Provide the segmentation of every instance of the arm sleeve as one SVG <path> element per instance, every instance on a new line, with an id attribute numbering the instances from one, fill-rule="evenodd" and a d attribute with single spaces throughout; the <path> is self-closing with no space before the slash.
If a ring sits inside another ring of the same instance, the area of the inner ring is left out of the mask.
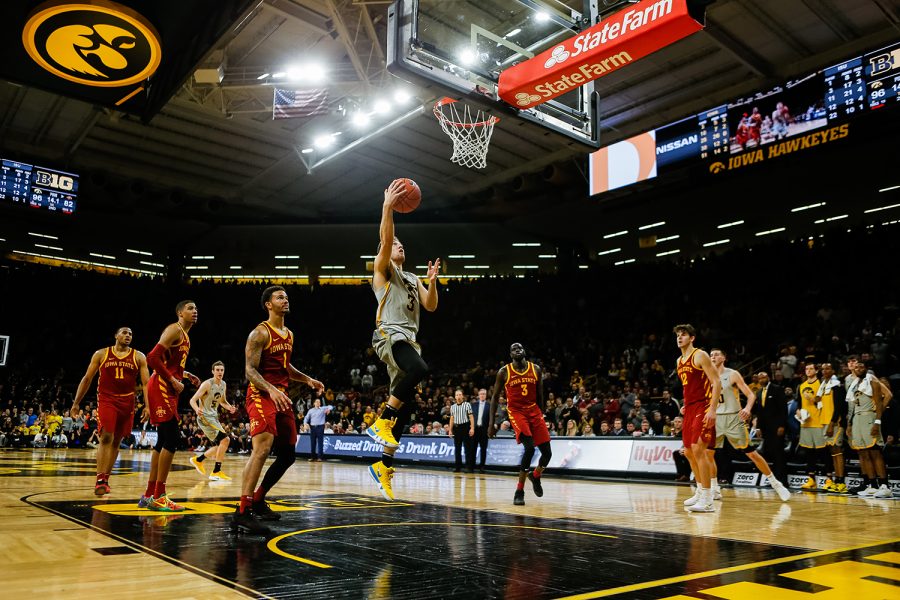
<path id="1" fill-rule="evenodd" d="M 163 356 L 166 351 L 164 347 L 159 344 L 157 344 L 146 357 L 148 366 L 156 372 L 167 381 L 171 380 L 173 376 L 166 367 L 163 358 Z"/>
<path id="2" fill-rule="evenodd" d="M 836 424 L 840 424 L 846 420 L 847 409 L 848 409 L 846 398 L 846 392 L 843 387 L 835 387 L 833 391 L 834 411 L 832 418 L 832 422 Z"/>

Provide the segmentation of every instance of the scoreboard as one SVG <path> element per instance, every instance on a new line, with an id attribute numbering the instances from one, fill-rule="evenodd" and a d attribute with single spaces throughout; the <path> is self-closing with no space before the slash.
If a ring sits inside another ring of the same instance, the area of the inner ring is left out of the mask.
<path id="1" fill-rule="evenodd" d="M 65 214 L 73 214 L 76 208 L 79 179 L 78 175 L 8 159 L 0 159 L 0 201 L 9 201 L 39 209 L 44 209 Z"/>
<path id="2" fill-rule="evenodd" d="M 772 147 L 780 142 L 844 123 L 862 114 L 900 103 L 900 41 L 892 45 L 783 83 L 767 90 L 762 90 L 620 142 L 593 154 L 589 164 L 593 182 L 595 166 L 608 173 L 627 173 L 613 184 L 608 180 L 604 187 L 591 186 L 591 193 L 596 194 L 658 176 L 698 161 L 729 163 L 730 156 Z M 635 166 L 628 161 L 629 156 L 641 155 L 643 144 L 636 141 L 648 134 L 656 142 L 656 163 L 639 166 L 639 171 L 647 176 L 630 176 Z M 615 145 L 633 146 L 617 153 Z"/>

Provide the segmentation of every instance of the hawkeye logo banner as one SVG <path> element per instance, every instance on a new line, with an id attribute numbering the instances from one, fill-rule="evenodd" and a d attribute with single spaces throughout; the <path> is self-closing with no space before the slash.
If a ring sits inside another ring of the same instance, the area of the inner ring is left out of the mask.
<path id="1" fill-rule="evenodd" d="M 503 100 L 520 109 L 533 107 L 606 75 L 700 30 L 704 27 L 689 14 L 688 0 L 644 0 L 615 14 L 578 35 L 524 62 L 503 71 L 499 78 L 498 94 Z"/>
<path id="2" fill-rule="evenodd" d="M 138 13 L 120 4 L 103 0 L 94 0 L 89 3 L 68 3 L 52 2 L 41 5 L 30 15 L 22 31 L 22 42 L 28 54 L 40 67 L 59 78 L 80 85 L 105 88 L 119 88 L 139 84 L 150 78 L 159 66 L 162 54 L 160 36 L 152 25 Z"/>

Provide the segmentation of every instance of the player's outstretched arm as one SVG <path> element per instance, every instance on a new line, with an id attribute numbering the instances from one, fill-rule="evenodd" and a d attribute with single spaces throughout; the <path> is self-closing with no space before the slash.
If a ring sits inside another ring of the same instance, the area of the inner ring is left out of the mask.
<path id="1" fill-rule="evenodd" d="M 418 281 L 419 295 L 419 299 L 421 306 L 430 312 L 436 310 L 438 302 L 437 283 L 437 277 L 440 267 L 440 258 L 436 258 L 433 262 L 429 260 L 426 278 L 430 281 L 427 289 L 420 280 Z"/>
<path id="2" fill-rule="evenodd" d="M 250 383 L 258 390 L 267 394 L 275 404 L 278 410 L 288 410 L 292 405 L 290 398 L 283 392 L 265 380 L 258 370 L 262 352 L 269 340 L 268 331 L 262 326 L 258 326 L 249 335 L 245 348 L 245 374 Z"/>
<path id="3" fill-rule="evenodd" d="M 150 376 L 148 364 L 146 356 L 142 353 L 138 351 L 135 351 L 135 356 L 137 361 L 143 396 L 143 401 L 144 409 L 141 418 L 143 422 L 149 419 L 149 413 L 148 398 L 149 390 L 148 385 Z"/>
<path id="4" fill-rule="evenodd" d="M 99 350 L 94 353 L 85 373 L 80 382 L 71 408 L 70 413 L 73 419 L 77 417 L 77 413 L 81 402 L 92 382 L 102 363 L 104 354 L 104 350 Z"/>
<path id="5" fill-rule="evenodd" d="M 190 398 L 189 403 L 191 407 L 195 412 L 200 415 L 201 409 L 199 401 L 210 389 L 210 385 L 209 381 L 204 381 L 199 387 L 193 396 Z"/>
<path id="6" fill-rule="evenodd" d="M 504 367 L 498 371 L 492 393 L 489 412 L 488 433 L 489 437 L 493 438 L 495 434 L 494 423 L 500 391 L 501 387 L 506 383 L 506 368 Z"/>
<path id="7" fill-rule="evenodd" d="M 315 390 L 317 396 L 322 394 L 324 390 L 324 386 L 322 382 L 315 379 L 298 370 L 294 366 L 289 364 L 288 366 L 289 376 L 291 380 L 299 381 L 306 384 Z"/>
<path id="8" fill-rule="evenodd" d="M 747 399 L 746 405 L 739 413 L 740 418 L 745 421 L 750 420 L 752 409 L 755 403 L 756 396 L 746 383 L 741 374 L 736 371 L 732 371 L 730 381 L 735 384 Z"/>
<path id="9" fill-rule="evenodd" d="M 218 404 L 233 414 L 237 411 L 237 407 L 231 404 L 227 400 L 227 384 L 223 383 L 223 387 L 224 391 L 222 396 L 219 400 Z"/>
<path id="10" fill-rule="evenodd" d="M 376 290 L 381 288 L 388 282 L 391 256 L 395 234 L 394 227 L 394 207 L 399 199 L 403 196 L 405 184 L 399 180 L 395 180 L 384 192 L 384 200 L 379 231 L 380 247 L 374 261 L 374 272 L 373 283 Z"/>

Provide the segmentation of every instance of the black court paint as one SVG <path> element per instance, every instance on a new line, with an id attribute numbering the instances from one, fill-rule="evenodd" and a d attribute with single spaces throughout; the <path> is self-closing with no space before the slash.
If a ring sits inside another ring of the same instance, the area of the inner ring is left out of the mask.
<path id="1" fill-rule="evenodd" d="M 746 580 L 784 589 L 811 589 L 809 585 L 779 577 L 779 573 L 900 549 L 900 544 L 873 549 L 828 553 L 796 548 L 589 524 L 578 520 L 548 519 L 426 504 L 387 503 L 378 498 L 337 494 L 270 499 L 283 518 L 273 525 L 276 537 L 273 541 L 234 532 L 229 525 L 234 498 L 206 499 L 191 504 L 195 509 L 174 516 L 139 510 L 129 504 L 111 505 L 109 501 L 66 502 L 41 500 L 39 495 L 25 501 L 110 535 L 115 539 L 253 596 L 323 598 L 500 598 L 538 600 L 610 590 L 612 597 L 662 599 Z M 723 569 L 768 562 L 776 563 L 722 573 Z M 708 518 L 686 514 L 684 518 Z"/>

